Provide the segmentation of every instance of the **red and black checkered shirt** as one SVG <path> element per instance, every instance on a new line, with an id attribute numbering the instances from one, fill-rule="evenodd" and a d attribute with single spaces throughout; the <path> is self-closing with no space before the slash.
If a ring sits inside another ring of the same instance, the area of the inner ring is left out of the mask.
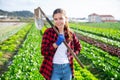
<path id="1" fill-rule="evenodd" d="M 58 35 L 57 34 L 54 30 L 53 28 L 48 28 L 45 32 L 42 39 L 41 52 L 44 57 L 44 59 L 40 68 L 40 72 L 44 77 L 46 80 L 50 80 L 51 78 L 51 76 L 53 68 L 52 65 L 53 67 L 53 58 L 56 51 L 56 50 L 53 46 L 53 42 L 54 44 L 57 40 Z M 68 36 L 69 35 L 65 34 L 64 33 L 66 41 L 71 49 L 75 51 L 74 52 L 78 51 L 79 53 L 81 49 L 81 46 L 78 39 L 74 33 L 72 33 L 73 39 L 72 41 L 67 42 L 68 40 Z M 73 65 L 73 58 L 72 54 L 70 54 L 69 50 L 67 53 L 69 59 L 70 65 L 72 71 L 72 75 L 74 76 Z"/>

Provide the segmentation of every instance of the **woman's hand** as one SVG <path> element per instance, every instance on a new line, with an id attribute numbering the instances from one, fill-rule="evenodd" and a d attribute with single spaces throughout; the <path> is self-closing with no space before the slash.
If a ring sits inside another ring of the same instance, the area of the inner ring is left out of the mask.
<path id="1" fill-rule="evenodd" d="M 58 38 L 56 42 L 57 46 L 59 46 L 65 39 L 65 38 L 63 34 L 59 34 L 58 37 Z"/>

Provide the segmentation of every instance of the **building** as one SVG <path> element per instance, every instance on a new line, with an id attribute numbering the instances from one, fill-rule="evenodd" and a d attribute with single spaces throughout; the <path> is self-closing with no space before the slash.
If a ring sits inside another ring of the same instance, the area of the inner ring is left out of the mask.
<path id="1" fill-rule="evenodd" d="M 112 15 L 99 15 L 95 13 L 88 15 L 88 21 L 91 22 L 116 22 L 116 21 Z"/>
<path id="2" fill-rule="evenodd" d="M 0 19 L 6 19 L 8 17 L 5 15 L 0 15 Z"/>
<path id="3" fill-rule="evenodd" d="M 68 18 L 69 22 L 88 22 L 88 19 L 84 18 Z"/>
<path id="4" fill-rule="evenodd" d="M 0 21 L 20 21 L 18 18 L 13 16 L 14 17 L 10 16 L 10 17 L 6 15 L 0 15 Z"/>

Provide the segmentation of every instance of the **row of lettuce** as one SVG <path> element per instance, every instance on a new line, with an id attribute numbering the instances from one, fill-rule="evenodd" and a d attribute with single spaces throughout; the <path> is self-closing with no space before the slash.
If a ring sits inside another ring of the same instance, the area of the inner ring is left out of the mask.
<path id="1" fill-rule="evenodd" d="M 41 55 L 40 49 L 41 45 L 40 47 L 41 41 L 41 37 L 42 37 L 39 30 L 38 30 L 33 26 L 30 30 L 23 44 L 22 43 L 22 47 L 19 50 L 17 55 L 15 55 L 13 61 L 11 65 L 9 66 L 8 71 L 3 74 L 2 75 L 0 79 L 5 80 L 27 80 L 25 79 L 32 80 L 44 80 L 44 79 L 40 73 L 39 72 L 39 68 L 43 59 L 43 57 Z M 85 68 L 86 69 L 81 69 L 81 68 L 75 60 L 74 66 L 75 68 L 75 80 L 80 80 L 78 79 L 85 80 L 98 80 L 94 75 Z"/>
<path id="2" fill-rule="evenodd" d="M 79 57 L 88 70 L 89 70 L 97 77 L 101 80 L 103 79 L 106 80 L 119 80 L 120 78 L 120 61 L 119 57 L 113 56 L 106 52 L 94 46 L 89 44 L 82 41 L 80 41 L 83 47 L 82 46 L 82 50 L 79 56 Z"/>
<path id="3" fill-rule="evenodd" d="M 76 32 L 86 36 L 88 36 L 92 38 L 96 39 L 102 42 L 104 42 L 111 45 L 118 47 L 120 47 L 120 32 L 119 28 L 118 28 L 120 25 L 120 24 L 116 25 L 118 26 L 117 28 L 115 25 L 115 27 L 111 27 L 111 28 L 106 26 L 105 22 L 104 25 L 105 23 L 105 27 L 100 27 L 102 26 L 96 27 L 96 25 L 92 26 L 85 26 L 85 23 L 84 25 L 77 23 L 78 24 L 72 23 L 70 25 L 73 30 L 74 28 L 74 32 L 75 30 Z M 106 23 L 109 25 L 107 26 L 112 25 L 111 23 Z M 86 23 L 86 25 L 88 24 L 90 23 Z M 94 24 L 96 23 L 91 23 Z M 112 23 L 114 24 L 116 23 Z M 114 28 L 116 27 L 116 29 Z M 103 23 L 102 24 L 103 26 Z"/>
<path id="4" fill-rule="evenodd" d="M 31 25 L 32 24 L 24 24 L 26 25 L 22 25 L 20 30 L 17 32 L 15 34 L 4 41 L 2 42 L 0 42 L 0 71 L 2 69 L 1 66 L 5 65 L 8 61 L 16 52 L 20 45 L 23 41 L 26 35 L 27 34 L 29 29 L 30 29 Z"/>

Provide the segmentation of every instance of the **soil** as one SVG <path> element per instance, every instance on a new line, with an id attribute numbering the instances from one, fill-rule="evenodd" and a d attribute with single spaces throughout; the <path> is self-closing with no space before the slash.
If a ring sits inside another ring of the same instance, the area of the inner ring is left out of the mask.
<path id="1" fill-rule="evenodd" d="M 120 48 L 113 46 L 110 45 L 99 41 L 86 36 L 84 36 L 78 33 L 76 33 L 76 34 L 80 41 L 81 40 L 82 40 L 88 43 L 100 48 L 105 51 L 111 54 L 112 55 L 114 55 L 120 57 Z"/>

